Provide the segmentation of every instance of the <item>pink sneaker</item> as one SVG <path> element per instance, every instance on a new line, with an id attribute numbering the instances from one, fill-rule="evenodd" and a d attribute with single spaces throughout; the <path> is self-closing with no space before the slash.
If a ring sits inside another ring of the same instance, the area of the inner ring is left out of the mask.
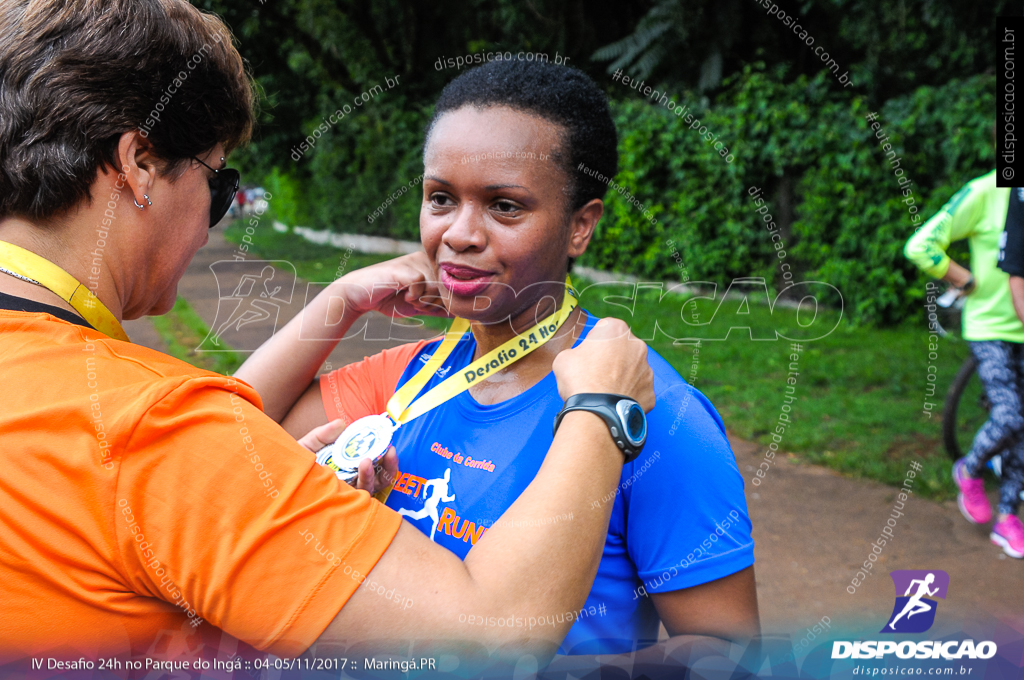
<path id="1" fill-rule="evenodd" d="M 992 512 L 990 504 L 985 494 L 984 485 L 984 480 L 980 478 L 975 479 L 967 476 L 964 466 L 964 459 L 962 458 L 953 463 L 952 478 L 960 490 L 957 500 L 958 506 L 966 519 L 973 524 L 985 524 L 992 520 Z"/>
<path id="2" fill-rule="evenodd" d="M 1006 554 L 1017 559 L 1024 558 L 1024 523 L 1016 516 L 1010 516 L 1005 519 L 996 523 L 990 536 L 992 543 L 1001 546 Z"/>

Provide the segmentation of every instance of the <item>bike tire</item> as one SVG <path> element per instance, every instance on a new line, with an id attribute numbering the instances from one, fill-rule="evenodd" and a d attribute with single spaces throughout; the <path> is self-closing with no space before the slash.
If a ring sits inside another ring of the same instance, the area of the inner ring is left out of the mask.
<path id="1" fill-rule="evenodd" d="M 977 369 L 977 360 L 972 353 L 965 360 L 958 371 L 945 397 L 942 421 L 943 440 L 946 451 L 950 458 L 955 461 L 964 456 L 966 452 L 962 451 L 957 438 L 957 414 L 964 391 Z"/>

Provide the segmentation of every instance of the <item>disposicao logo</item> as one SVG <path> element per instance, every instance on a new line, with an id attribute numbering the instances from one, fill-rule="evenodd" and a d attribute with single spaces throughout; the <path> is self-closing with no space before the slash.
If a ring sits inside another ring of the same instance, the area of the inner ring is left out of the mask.
<path id="1" fill-rule="evenodd" d="M 934 598 L 945 599 L 949 584 L 949 574 L 941 570 L 897 570 L 890 573 L 896 589 L 896 598 L 892 613 L 880 633 L 920 633 L 929 630 L 934 623 L 938 602 Z M 997 645 L 992 641 L 975 642 L 969 639 L 961 641 L 956 640 L 942 641 L 833 641 L 832 659 L 881 659 L 892 652 L 900 659 L 987 659 L 996 655 Z"/>
<path id="2" fill-rule="evenodd" d="M 927 631 L 933 625 L 938 604 L 934 597 L 945 599 L 949 584 L 949 574 L 941 570 L 897 570 L 890 573 L 896 589 L 897 596 L 893 612 L 880 633 L 919 633 Z"/>

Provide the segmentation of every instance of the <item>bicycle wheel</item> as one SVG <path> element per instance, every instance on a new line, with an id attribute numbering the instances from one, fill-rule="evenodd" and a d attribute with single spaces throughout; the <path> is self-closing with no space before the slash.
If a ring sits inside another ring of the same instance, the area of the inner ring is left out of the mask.
<path id="1" fill-rule="evenodd" d="M 947 393 L 944 405 L 942 426 L 944 446 L 951 459 L 956 460 L 965 455 L 970 449 L 975 435 L 987 419 L 991 407 L 977 372 L 977 361 L 972 353 L 965 360 L 954 379 Z"/>

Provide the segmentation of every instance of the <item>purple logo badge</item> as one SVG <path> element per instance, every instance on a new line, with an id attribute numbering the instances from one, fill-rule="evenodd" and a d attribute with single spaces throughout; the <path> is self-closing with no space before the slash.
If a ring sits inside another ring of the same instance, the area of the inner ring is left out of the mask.
<path id="1" fill-rule="evenodd" d="M 939 570 L 899 570 L 889 572 L 895 586 L 897 596 L 893 611 L 887 623 L 880 632 L 885 633 L 918 633 L 926 631 L 933 625 L 938 603 L 932 598 L 936 597 L 945 599 L 949 583 L 949 576 L 947 572 Z"/>

